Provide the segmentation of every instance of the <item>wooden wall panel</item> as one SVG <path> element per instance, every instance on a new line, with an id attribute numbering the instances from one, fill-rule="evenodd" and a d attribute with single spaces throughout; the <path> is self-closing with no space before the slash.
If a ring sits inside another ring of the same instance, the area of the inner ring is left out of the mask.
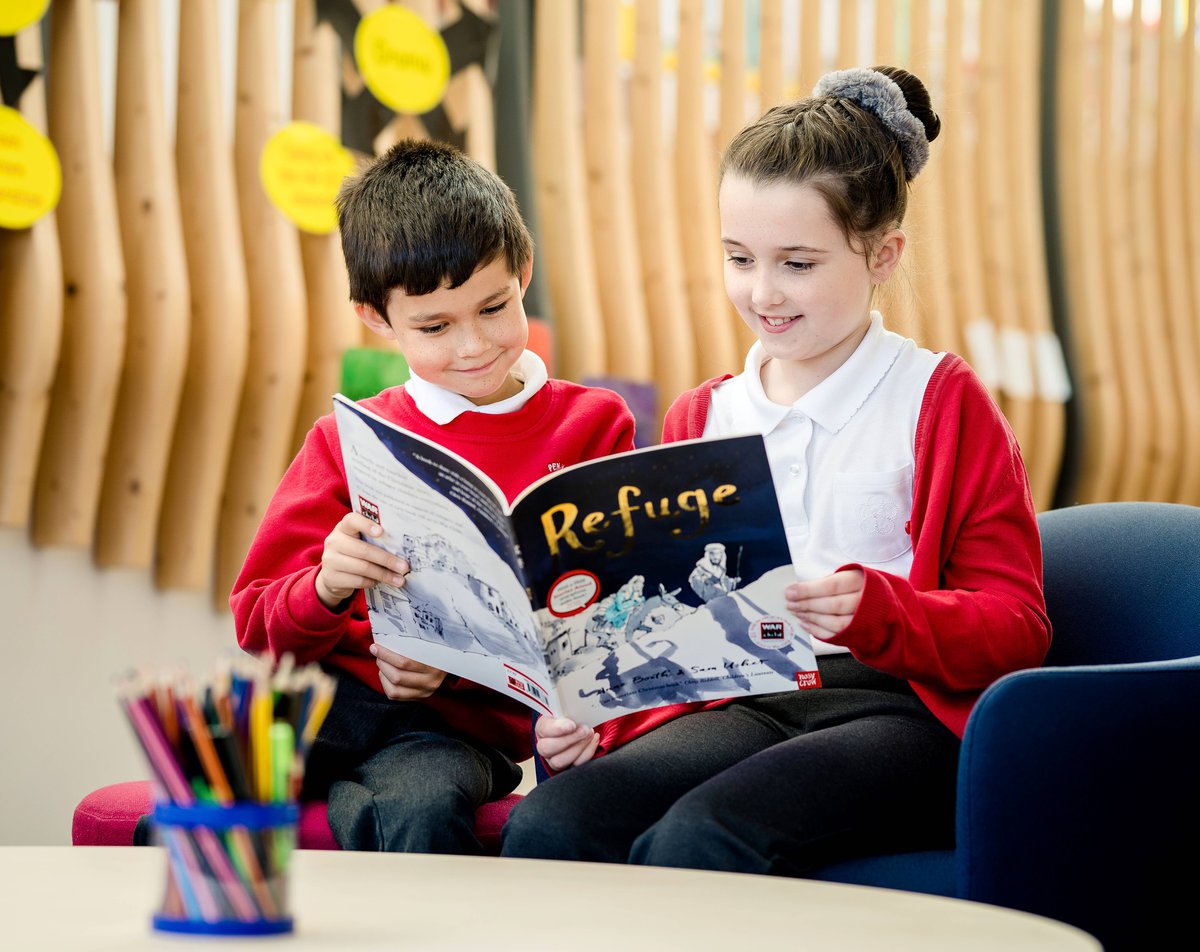
<path id="1" fill-rule="evenodd" d="M 212 586 L 221 501 L 246 370 L 249 328 L 249 302 L 231 147 L 227 131 L 220 67 L 223 53 L 216 8 L 213 4 L 188 2 L 181 5 L 178 65 L 176 160 L 185 255 L 190 287 L 190 332 L 181 404 L 173 440 L 158 531 L 156 582 L 161 588 L 199 590 Z"/>
<path id="2" fill-rule="evenodd" d="M 589 221 L 595 274 L 604 276 L 597 283 L 598 303 L 610 352 L 606 372 L 613 378 L 642 385 L 652 385 L 654 378 L 654 355 L 643 288 L 642 260 L 638 243 L 631 169 L 631 143 L 624 105 L 628 89 L 628 71 L 621 62 L 621 0 L 596 0 L 584 6 L 584 101 L 583 128 Z"/>
<path id="3" fill-rule="evenodd" d="M 101 492 L 96 533 L 96 558 L 98 565 L 148 568 L 152 563 L 169 456 L 184 377 L 188 336 L 189 294 L 178 191 L 163 91 L 164 64 L 160 0 L 125 0 L 119 5 L 114 162 L 117 205 L 126 278 L 127 326 L 123 368 Z"/>
<path id="4" fill-rule="evenodd" d="M 246 0 L 239 5 L 234 154 L 243 248 L 245 253 L 250 322 L 248 362 L 221 511 L 214 600 L 220 605 L 227 598 L 261 518 L 291 455 L 307 349 L 306 296 L 297 230 L 269 200 L 259 178 L 259 159 L 265 143 L 284 123 L 278 76 L 276 5 L 272 0 Z"/>
<path id="5" fill-rule="evenodd" d="M 663 83 L 661 26 L 661 8 L 658 0 L 643 0 L 636 5 L 636 35 L 630 121 L 633 140 L 633 194 L 646 307 L 650 317 L 654 378 L 659 390 L 659 420 L 673 397 L 700 382 L 694 347 L 688 345 L 696 333 L 688 318 L 687 302 L 680 251 L 681 224 L 671 181 L 670 147 L 663 127 Z"/>
<path id="6" fill-rule="evenodd" d="M 48 78 L 49 129 L 63 168 L 63 187 L 58 216 L 64 287 L 63 338 L 40 458 L 34 504 L 32 537 L 36 544 L 89 548 L 93 540 L 102 479 L 123 357 L 126 325 L 125 277 L 121 251 L 114 183 L 102 126 L 96 5 L 94 0 L 57 0 L 49 15 L 51 72 Z"/>
<path id="7" fill-rule="evenodd" d="M 326 234 L 298 233 L 308 316 L 308 342 L 302 388 L 291 445 L 297 451 L 315 419 L 331 411 L 333 394 L 340 388 L 342 356 L 348 348 L 359 345 L 362 327 L 349 300 L 349 286 L 338 230 Z M 294 7 L 292 116 L 295 120 L 311 122 L 338 138 L 341 134 L 341 45 L 332 25 L 316 22 L 316 0 L 297 0 Z"/>
<path id="8" fill-rule="evenodd" d="M 539 239 L 540 255 L 535 267 L 543 267 L 554 314 L 557 367 L 560 376 L 577 381 L 601 376 L 608 370 L 607 345 L 601 316 L 588 209 L 578 75 L 578 18 L 574 3 L 539 4 L 535 19 L 533 113 L 533 161 L 541 225 Z"/>
<path id="9" fill-rule="evenodd" d="M 25 230 L 0 229 L 0 527 L 23 528 L 29 525 L 37 469 L 62 337 L 63 307 L 62 264 L 56 213 L 50 212 Z M 39 75 L 26 86 L 15 107 L 34 129 L 47 135 L 45 76 Z M 25 69 L 41 71 L 44 64 L 40 23 L 22 30 L 14 39 L 17 64 Z"/>
<path id="10" fill-rule="evenodd" d="M 710 85 L 707 74 L 703 0 L 680 0 L 676 80 L 676 129 L 674 153 L 675 207 L 687 210 L 686 226 L 679 229 L 689 317 L 695 344 L 697 376 L 704 379 L 726 372 L 737 372 L 743 364 L 743 342 L 735 330 L 741 319 L 733 311 L 724 290 L 717 199 L 715 130 L 710 128 L 706 112 L 706 96 Z"/>

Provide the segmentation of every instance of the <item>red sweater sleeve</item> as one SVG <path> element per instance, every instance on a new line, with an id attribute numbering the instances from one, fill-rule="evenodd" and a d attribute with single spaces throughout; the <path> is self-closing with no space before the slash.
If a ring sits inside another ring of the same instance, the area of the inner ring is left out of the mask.
<path id="1" fill-rule="evenodd" d="M 908 579 L 860 566 L 866 575 L 863 597 L 851 624 L 829 642 L 845 646 L 865 664 L 910 681 L 932 710 L 960 734 L 977 694 L 1006 672 L 1041 665 L 1050 641 L 1050 626 L 1044 607 L 1040 538 L 1026 473 L 1015 436 L 989 394 L 961 358 L 948 357 L 935 373 L 927 390 L 916 435 L 916 470 L 911 528 L 914 556 Z"/>
<path id="2" fill-rule="evenodd" d="M 292 653 L 299 664 L 324 659 L 346 633 L 357 612 L 350 608 L 336 614 L 325 607 L 317 597 L 314 581 L 319 570 L 324 540 L 332 529 L 351 509 L 333 417 L 324 417 L 310 430 L 301 450 L 283 476 L 253 540 L 230 599 L 240 646 L 251 652 Z"/>

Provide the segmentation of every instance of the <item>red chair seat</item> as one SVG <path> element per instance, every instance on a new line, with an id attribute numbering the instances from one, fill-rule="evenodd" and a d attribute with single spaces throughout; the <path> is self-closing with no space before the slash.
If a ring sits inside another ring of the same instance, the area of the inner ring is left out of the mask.
<path id="1" fill-rule="evenodd" d="M 72 844 L 79 846 L 133 846 L 135 828 L 140 817 L 152 811 L 152 795 L 149 781 L 132 781 L 102 787 L 87 794 L 75 808 L 72 824 Z M 298 847 L 305 849 L 339 849 L 327 822 L 327 805 L 323 802 L 302 803 L 298 831 Z M 521 795 L 514 793 L 496 801 L 485 804 L 476 813 L 476 833 L 488 851 L 498 854 L 500 832 L 511 808 L 521 799 Z"/>

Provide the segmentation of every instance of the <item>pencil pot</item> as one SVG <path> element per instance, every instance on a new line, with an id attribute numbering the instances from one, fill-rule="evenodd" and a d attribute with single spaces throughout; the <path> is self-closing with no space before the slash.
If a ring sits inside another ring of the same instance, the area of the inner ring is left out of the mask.
<path id="1" fill-rule="evenodd" d="M 288 899 L 289 865 L 295 843 L 298 808 L 295 803 L 239 803 L 228 806 L 157 803 L 153 815 L 156 841 L 166 849 L 167 873 L 161 908 L 153 917 L 154 929 L 174 933 L 244 935 L 287 933 L 293 928 Z"/>

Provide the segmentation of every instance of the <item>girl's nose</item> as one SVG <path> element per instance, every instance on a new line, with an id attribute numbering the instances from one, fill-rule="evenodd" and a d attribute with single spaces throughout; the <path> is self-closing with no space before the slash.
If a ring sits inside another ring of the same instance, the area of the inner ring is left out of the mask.
<path id="1" fill-rule="evenodd" d="M 767 309 L 783 302 L 783 294 L 766 273 L 761 273 L 755 276 L 752 287 L 752 304 L 758 309 Z"/>

